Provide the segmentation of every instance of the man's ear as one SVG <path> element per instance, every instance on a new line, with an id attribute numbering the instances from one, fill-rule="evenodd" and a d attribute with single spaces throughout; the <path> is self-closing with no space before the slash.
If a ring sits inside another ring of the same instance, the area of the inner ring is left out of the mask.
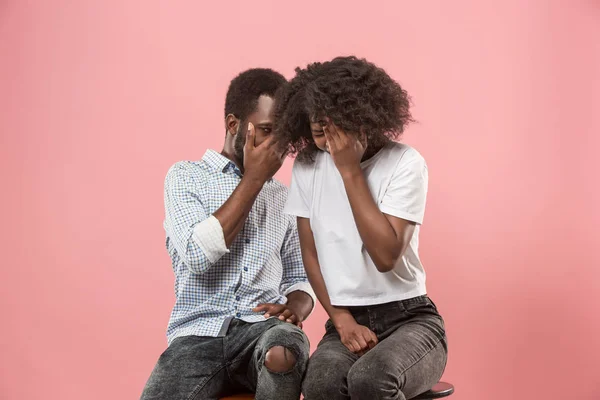
<path id="1" fill-rule="evenodd" d="M 232 114 L 228 114 L 225 119 L 225 124 L 226 132 L 234 136 L 238 133 L 240 125 L 240 121 L 236 116 Z"/>

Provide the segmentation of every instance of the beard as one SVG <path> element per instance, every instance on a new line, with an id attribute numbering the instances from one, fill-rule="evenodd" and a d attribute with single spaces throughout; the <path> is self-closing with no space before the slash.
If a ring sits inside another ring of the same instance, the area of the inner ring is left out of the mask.
<path id="1" fill-rule="evenodd" d="M 238 160 L 243 164 L 238 167 L 242 168 L 243 167 L 244 157 L 244 149 L 246 141 L 246 135 L 244 134 L 242 129 L 238 129 L 238 131 L 234 139 L 234 154 Z M 246 126 L 248 125 L 243 124 L 239 126 Z"/>

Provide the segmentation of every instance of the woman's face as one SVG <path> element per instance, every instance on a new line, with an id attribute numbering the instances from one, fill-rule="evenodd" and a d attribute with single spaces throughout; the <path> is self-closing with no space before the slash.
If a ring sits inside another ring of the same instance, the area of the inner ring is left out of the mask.
<path id="1" fill-rule="evenodd" d="M 311 121 L 310 126 L 312 137 L 317 147 L 322 151 L 329 152 L 329 149 L 327 145 L 327 140 L 324 131 L 324 127 L 328 126 L 326 120 L 319 120 L 317 121 Z M 368 142 L 366 136 L 363 132 L 358 139 L 366 150 Z"/>
<path id="2" fill-rule="evenodd" d="M 326 124 L 326 121 L 311 121 L 310 126 L 311 131 L 313 139 L 316 145 L 320 150 L 324 151 L 328 151 L 327 145 L 327 141 L 323 129 Z"/>

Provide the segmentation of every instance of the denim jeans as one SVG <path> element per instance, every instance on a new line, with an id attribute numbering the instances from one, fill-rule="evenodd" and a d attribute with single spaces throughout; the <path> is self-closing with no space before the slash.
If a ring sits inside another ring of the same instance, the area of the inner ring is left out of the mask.
<path id="1" fill-rule="evenodd" d="M 433 302 L 426 295 L 407 300 L 372 306 L 348 308 L 358 323 L 366 326 L 374 332 L 378 339 L 378 344 L 362 356 L 355 355 L 343 345 L 333 323 L 329 320 L 326 324 L 326 332 L 317 349 L 310 359 L 303 386 L 303 393 L 306 400 L 324 399 L 329 400 L 343 399 L 364 400 L 386 399 L 402 400 L 409 399 L 430 389 L 442 376 L 447 360 L 447 344 L 443 320 Z"/>
<path id="2" fill-rule="evenodd" d="M 225 337 L 209 337 L 189 336 L 176 338 L 160 357 L 151 375 L 141 396 L 141 400 L 187 400 L 214 399 L 241 392 L 255 392 L 258 400 L 274 399 L 297 400 L 300 395 L 301 382 L 305 372 L 309 354 L 309 342 L 303 331 L 294 325 L 272 318 L 264 322 L 248 323 L 235 319 L 231 323 Z M 264 364 L 267 351 L 276 346 L 281 346 L 290 350 L 297 360 L 292 369 L 284 373 L 270 371 Z"/>

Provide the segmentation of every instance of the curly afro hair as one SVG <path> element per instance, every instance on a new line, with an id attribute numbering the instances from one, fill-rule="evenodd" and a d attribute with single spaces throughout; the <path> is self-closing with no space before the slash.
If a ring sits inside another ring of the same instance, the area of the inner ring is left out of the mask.
<path id="1" fill-rule="evenodd" d="M 406 91 L 382 69 L 364 59 L 351 56 L 336 58 L 327 62 L 310 64 L 304 69 L 296 68 L 296 76 L 277 93 L 275 116 L 275 130 L 280 139 L 289 147 L 290 154 L 295 154 L 300 162 L 313 162 L 318 149 L 313 140 L 310 126 L 311 122 L 324 121 L 326 117 L 350 135 L 365 132 L 370 149 L 378 149 L 401 135 L 408 124 L 413 121 L 410 111 L 410 99 Z"/>

